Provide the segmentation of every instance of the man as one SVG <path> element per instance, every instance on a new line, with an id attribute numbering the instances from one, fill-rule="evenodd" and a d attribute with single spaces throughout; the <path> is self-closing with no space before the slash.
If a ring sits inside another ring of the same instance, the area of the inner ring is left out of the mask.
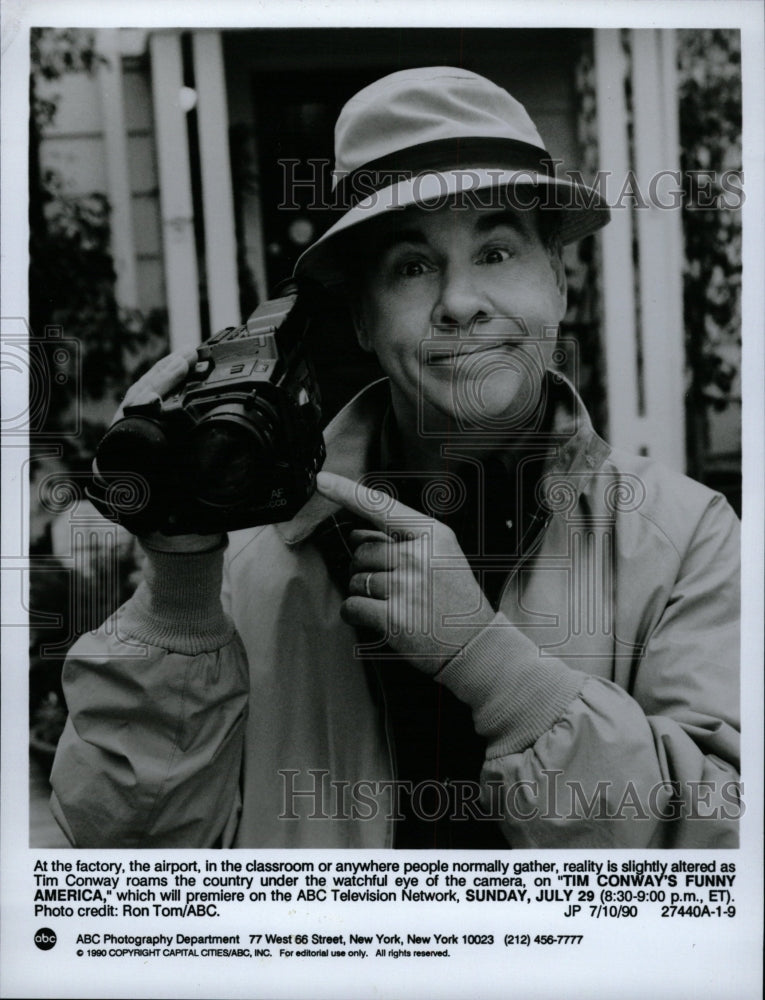
<path id="1" fill-rule="evenodd" d="M 375 353 L 387 378 L 361 393 L 326 429 L 327 459 L 317 493 L 290 523 L 232 533 L 225 555 L 221 537 L 146 538 L 146 580 L 113 621 L 72 649 L 65 679 L 70 718 L 53 767 L 53 810 L 74 843 L 83 846 L 703 847 L 737 843 L 738 523 L 721 497 L 644 459 L 618 454 L 597 437 L 572 386 L 550 370 L 566 296 L 560 246 L 604 225 L 609 213 L 594 193 L 546 173 L 543 143 L 523 108 L 500 88 L 466 70 L 432 67 L 393 74 L 358 93 L 341 112 L 336 131 L 337 168 L 351 207 L 299 261 L 297 271 L 345 294 L 361 346 Z M 131 398 L 168 392 L 186 373 L 191 359 L 172 355 L 135 385 Z"/>

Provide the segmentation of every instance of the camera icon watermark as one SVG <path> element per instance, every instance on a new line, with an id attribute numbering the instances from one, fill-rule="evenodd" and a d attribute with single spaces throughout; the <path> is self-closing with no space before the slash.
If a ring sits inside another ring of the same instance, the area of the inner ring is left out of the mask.
<path id="1" fill-rule="evenodd" d="M 83 494 L 90 475 L 42 464 L 38 458 L 21 460 L 15 480 L 19 493 L 14 509 L 29 514 L 19 519 L 19 529 L 10 544 L 6 541 L 0 565 L 4 595 L 4 629 L 20 629 L 19 636 L 29 629 L 32 665 L 39 667 L 47 661 L 57 663 L 79 636 L 94 629 L 101 623 L 106 635 L 118 637 L 118 621 L 110 616 L 132 591 L 139 574 L 139 555 L 133 536 L 123 527 L 105 519 Z M 145 491 L 139 478 L 126 476 L 114 487 L 130 494 L 136 504 L 142 504 Z M 31 521 L 47 524 L 45 550 L 41 551 Z M 148 651 L 140 644 L 127 642 L 125 654 L 144 659 Z M 58 451 L 49 446 L 55 460 Z M 7 486 L 5 500 L 11 502 Z"/>
<path id="2" fill-rule="evenodd" d="M 33 437 L 36 441 L 80 435 L 82 428 L 82 369 L 81 346 L 76 339 L 65 337 L 61 326 L 47 326 L 42 337 L 34 336 L 26 320 L 20 317 L 0 317 L 0 366 L 3 382 L 3 406 L 0 421 L 0 437 L 7 439 Z M 66 394 L 67 404 L 58 415 L 59 419 L 54 432 L 47 427 L 54 396 L 58 393 Z"/>

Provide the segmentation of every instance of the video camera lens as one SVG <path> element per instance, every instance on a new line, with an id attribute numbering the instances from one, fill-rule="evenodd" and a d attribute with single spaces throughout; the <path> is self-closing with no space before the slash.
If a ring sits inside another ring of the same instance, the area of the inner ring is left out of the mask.
<path id="1" fill-rule="evenodd" d="M 96 457 L 99 470 L 102 474 L 118 474 L 127 470 L 140 474 L 151 480 L 155 479 L 167 466 L 169 455 L 169 444 L 163 429 L 157 422 L 143 417 L 128 417 L 122 419 L 109 429 L 99 446 Z"/>
<path id="2" fill-rule="evenodd" d="M 266 402 L 259 399 L 256 411 L 247 413 L 241 404 L 225 406 L 212 411 L 196 426 L 192 451 L 195 455 L 195 483 L 198 501 L 206 505 L 221 508 L 264 502 L 270 489 L 268 471 L 277 459 L 275 452 L 276 414 Z"/>
<path id="3" fill-rule="evenodd" d="M 151 530 L 156 518 L 163 515 L 172 476 L 172 449 L 163 428 L 154 420 L 140 416 L 125 417 L 113 425 L 106 433 L 97 450 L 94 468 L 97 474 L 87 495 L 98 505 L 99 501 L 105 503 L 109 515 L 121 523 L 132 523 L 137 530 Z"/>
<path id="4" fill-rule="evenodd" d="M 85 493 L 101 513 L 138 535 L 157 531 L 168 535 L 211 534 L 286 521 L 293 517 L 315 491 L 316 473 L 325 457 L 318 384 L 304 344 L 312 316 L 302 295 L 292 288 L 279 297 L 262 302 L 243 325 L 218 330 L 198 351 L 198 359 L 187 380 L 168 396 L 125 405 L 124 416 L 109 429 L 98 449 Z"/>

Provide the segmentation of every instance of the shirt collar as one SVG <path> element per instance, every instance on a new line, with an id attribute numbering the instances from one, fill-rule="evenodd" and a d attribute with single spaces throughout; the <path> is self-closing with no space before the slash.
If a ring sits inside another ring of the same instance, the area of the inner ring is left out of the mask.
<path id="1" fill-rule="evenodd" d="M 544 475 L 546 495 L 551 496 L 564 479 L 568 488 L 568 496 L 575 501 L 581 493 L 590 477 L 602 463 L 609 451 L 608 445 L 595 433 L 583 402 L 571 383 L 559 373 L 547 372 L 547 381 L 550 403 L 554 408 L 551 430 L 545 439 L 555 448 Z M 380 379 L 359 392 L 330 422 L 324 432 L 327 455 L 323 469 L 357 481 L 380 463 L 390 448 L 390 426 L 386 428 L 390 404 L 388 379 Z M 298 544 L 311 535 L 319 525 L 338 512 L 339 506 L 316 492 L 290 521 L 277 524 L 276 528 L 288 545 Z M 556 509 L 551 500 L 549 508 Z"/>

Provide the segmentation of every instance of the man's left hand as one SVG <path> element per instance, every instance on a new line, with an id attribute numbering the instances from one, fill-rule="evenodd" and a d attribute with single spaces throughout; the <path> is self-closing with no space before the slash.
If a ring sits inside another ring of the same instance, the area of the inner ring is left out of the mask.
<path id="1" fill-rule="evenodd" d="M 406 657 L 423 672 L 434 674 L 494 618 L 494 611 L 477 582 L 452 530 L 446 525 L 399 502 L 382 491 L 370 489 L 342 476 L 321 471 L 317 479 L 317 488 L 322 495 L 369 522 L 373 527 L 352 532 L 349 540 L 354 548 L 350 594 L 340 610 L 344 621 L 354 626 L 369 628 L 383 635 L 391 648 Z"/>

